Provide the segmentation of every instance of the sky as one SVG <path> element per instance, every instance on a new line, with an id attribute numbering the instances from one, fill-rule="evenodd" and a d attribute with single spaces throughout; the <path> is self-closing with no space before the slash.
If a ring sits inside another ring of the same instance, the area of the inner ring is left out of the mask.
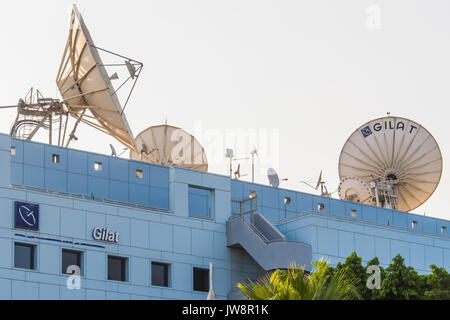
<path id="1" fill-rule="evenodd" d="M 450 85 L 450 2 L 445 0 L 370 0 L 311 0 L 307 1 L 227 0 L 178 0 L 152 1 L 80 0 L 75 2 L 83 16 L 96 45 L 143 62 L 144 70 L 125 112 L 134 136 L 151 126 L 165 123 L 180 127 L 195 135 L 207 152 L 210 172 L 227 175 L 229 168 L 224 149 L 233 148 L 236 158 L 248 158 L 254 146 L 261 154 L 256 160 L 256 183 L 268 184 L 267 169 L 272 166 L 281 177 L 290 179 L 280 187 L 315 194 L 318 193 L 300 181 L 315 184 L 321 170 L 330 192 L 337 190 L 339 183 L 338 160 L 343 146 L 352 133 L 366 122 L 389 114 L 417 121 L 434 136 L 442 152 L 444 167 L 440 184 L 430 200 L 412 212 L 449 220 L 450 174 L 446 165 L 450 155 L 449 123 Z M 21 1 L 2 2 L 0 13 L 0 36 L 2 40 L 0 55 L 0 105 L 14 105 L 33 86 L 49 97 L 60 98 L 55 80 L 67 38 L 72 1 L 59 0 Z M 79 139 L 72 148 L 110 155 L 110 144 L 123 151 L 119 141 L 81 125 L 77 133 Z M 8 134 L 15 117 L 15 110 L 1 110 L 0 132 Z M 251 181 L 250 160 L 234 161 L 234 168 L 241 163 L 242 180 Z"/>

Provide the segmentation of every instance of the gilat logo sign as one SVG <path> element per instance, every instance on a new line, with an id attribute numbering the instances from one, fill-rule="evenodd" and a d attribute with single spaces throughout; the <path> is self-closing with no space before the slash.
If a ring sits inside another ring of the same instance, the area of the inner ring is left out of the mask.
<path id="1" fill-rule="evenodd" d="M 39 231 L 39 205 L 21 202 L 15 202 L 14 206 L 15 228 L 22 229 L 26 230 Z"/>

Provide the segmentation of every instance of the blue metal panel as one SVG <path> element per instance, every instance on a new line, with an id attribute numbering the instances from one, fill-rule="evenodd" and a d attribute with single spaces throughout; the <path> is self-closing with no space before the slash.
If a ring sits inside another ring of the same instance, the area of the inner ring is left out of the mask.
<path id="1" fill-rule="evenodd" d="M 58 285 L 54 285 L 41 283 L 39 285 L 39 299 L 42 300 L 59 300 L 60 298 L 60 288 Z"/>
<path id="2" fill-rule="evenodd" d="M 61 234 L 66 237 L 81 239 L 86 239 L 86 216 L 84 211 L 72 209 L 65 208 L 61 208 L 60 217 Z"/>
<path id="3" fill-rule="evenodd" d="M 408 224 L 408 214 L 401 212 L 393 212 L 393 225 L 401 227 L 410 228 L 410 227 L 412 225 Z"/>
<path id="4" fill-rule="evenodd" d="M 171 225 L 158 223 L 154 222 L 150 222 L 150 249 L 160 250 L 167 251 L 172 251 L 173 243 L 173 228 Z"/>
<path id="5" fill-rule="evenodd" d="M 109 158 L 109 175 L 110 179 L 116 180 L 124 182 L 128 182 L 129 180 L 128 175 L 129 169 L 128 165 L 129 161 L 123 159 L 117 158 Z"/>
<path id="6" fill-rule="evenodd" d="M 378 222 L 377 221 L 377 208 L 375 207 L 363 205 L 361 207 L 362 211 L 362 215 L 359 215 L 359 217 L 366 221 Z"/>
<path id="7" fill-rule="evenodd" d="M 440 226 L 438 231 L 437 221 L 435 219 L 428 217 L 423 217 L 423 226 L 422 230 L 425 232 L 436 233 L 440 232 Z"/>
<path id="8" fill-rule="evenodd" d="M 335 215 L 346 216 L 345 207 L 345 202 L 343 201 L 332 199 L 330 199 L 330 207 L 329 211 L 330 213 Z"/>
<path id="9" fill-rule="evenodd" d="M 323 227 L 318 227 L 317 231 L 318 237 L 318 250 L 321 254 L 328 255 L 337 256 L 339 255 L 338 236 L 338 232 L 337 230 L 322 228 Z"/>
<path id="10" fill-rule="evenodd" d="M 355 233 L 355 249 L 359 256 L 361 256 L 364 261 L 366 261 L 370 260 L 375 257 L 375 250 L 374 237 L 372 236 L 357 233 L 356 235 Z"/>
<path id="11" fill-rule="evenodd" d="M 39 144 L 32 142 L 24 141 L 24 164 L 26 164 L 36 166 L 44 167 L 44 145 Z"/>
<path id="12" fill-rule="evenodd" d="M 393 240 L 391 240 L 391 259 L 395 257 L 395 256 L 399 254 L 405 259 L 405 263 L 406 265 L 410 265 L 409 244 L 408 242 Z"/>
<path id="13" fill-rule="evenodd" d="M 0 134 L 0 150 L 6 151 L 10 151 L 11 143 L 11 136 L 2 134 Z"/>
<path id="14" fill-rule="evenodd" d="M 39 167 L 27 165 L 24 165 L 24 185 L 43 189 L 44 187 L 44 180 L 45 176 L 43 167 Z"/>
<path id="15" fill-rule="evenodd" d="M 411 265 L 415 268 L 421 269 L 423 270 L 429 268 L 427 267 L 430 267 L 425 265 L 425 249 L 424 245 L 413 243 L 410 244 L 411 250 Z"/>
<path id="16" fill-rule="evenodd" d="M 50 169 L 45 169 L 45 189 L 47 189 L 57 191 L 67 192 L 67 172 Z"/>
<path id="17" fill-rule="evenodd" d="M 426 267 L 428 267 L 433 264 L 439 267 L 443 267 L 444 256 L 442 248 L 428 246 L 425 250 L 425 263 Z M 448 268 L 448 265 L 444 267 Z"/>
<path id="18" fill-rule="evenodd" d="M 104 178 L 109 178 L 109 157 L 93 154 L 88 154 L 87 169 L 88 167 L 88 175 L 91 176 L 99 177 Z M 96 171 L 95 168 L 95 164 L 96 162 L 101 163 L 102 167 L 101 171 Z"/>
<path id="19" fill-rule="evenodd" d="M 78 174 L 69 172 L 68 175 L 68 192 L 74 194 L 86 195 L 88 194 L 87 183 L 87 176 L 85 175 Z"/>
<path id="20" fill-rule="evenodd" d="M 46 145 L 45 148 L 45 166 L 46 168 L 50 168 L 56 170 L 67 171 L 68 166 L 67 155 L 67 149 Z M 53 155 L 58 155 L 59 157 L 59 162 L 54 164 L 53 160 Z"/>
<path id="21" fill-rule="evenodd" d="M 131 246 L 133 247 L 137 247 L 148 248 L 149 246 L 149 225 L 147 221 L 143 221 L 135 219 L 131 220 Z M 184 241 L 187 239 L 183 239 Z"/>
<path id="22" fill-rule="evenodd" d="M 264 187 L 263 185 L 262 190 L 262 201 L 260 201 L 261 205 L 265 207 L 278 208 L 278 195 L 279 189 L 270 187 Z"/>
<path id="23" fill-rule="evenodd" d="M 109 183 L 109 198 L 112 200 L 124 202 L 129 202 L 129 183 L 120 181 L 110 180 Z"/>
<path id="24" fill-rule="evenodd" d="M 174 252 L 185 254 L 191 254 L 191 229 L 189 228 L 182 227 L 178 226 L 174 226 L 174 249 L 173 247 Z"/>
<path id="25" fill-rule="evenodd" d="M 34 282 L 23 281 L 13 280 L 12 283 L 12 299 L 15 300 L 38 300 L 39 294 L 39 292 L 38 283 Z"/>
<path id="26" fill-rule="evenodd" d="M 244 199 L 244 192 L 243 190 L 244 186 L 244 182 L 236 180 L 231 180 L 231 199 L 240 201 Z"/>
<path id="27" fill-rule="evenodd" d="M 23 174 L 24 169 L 22 164 L 14 162 L 12 162 L 11 165 L 11 183 L 13 184 L 20 185 L 24 185 Z"/>
<path id="28" fill-rule="evenodd" d="M 339 246 L 339 256 L 342 257 L 346 257 L 350 256 L 351 253 L 355 251 L 355 236 L 353 232 L 341 231 L 339 231 L 339 242 L 338 240 Z"/>
<path id="29" fill-rule="evenodd" d="M 94 197 L 104 198 L 108 198 L 109 194 L 109 181 L 108 179 L 104 179 L 102 178 L 89 176 L 88 179 L 88 195 L 94 194 Z"/>
<path id="30" fill-rule="evenodd" d="M 72 173 L 82 174 L 83 175 L 87 175 L 87 153 L 79 151 L 73 150 L 68 150 L 68 171 Z"/>
<path id="31" fill-rule="evenodd" d="M 297 211 L 300 213 L 308 212 L 313 210 L 312 197 L 312 195 L 305 194 L 301 193 L 298 193 L 297 196 Z"/>
<path id="32" fill-rule="evenodd" d="M 129 199 L 131 203 L 135 203 L 136 204 L 149 206 L 150 204 L 150 193 L 149 186 L 145 185 L 141 185 L 130 183 L 129 186 Z"/>
<path id="33" fill-rule="evenodd" d="M 390 243 L 389 239 L 381 238 L 375 238 L 375 255 L 379 260 L 381 264 L 389 264 L 391 260 L 390 251 Z"/>
<path id="34" fill-rule="evenodd" d="M 209 257 L 213 257 L 213 251 L 214 245 L 213 232 L 202 230 L 196 229 L 192 229 L 192 254 L 196 256 Z"/>
<path id="35" fill-rule="evenodd" d="M 393 225 L 394 223 L 393 214 L 393 210 L 381 208 L 376 208 L 377 214 L 377 222 L 380 223 L 387 225 Z"/>
<path id="36" fill-rule="evenodd" d="M 284 216 L 284 211 L 282 212 L 281 213 L 279 209 L 268 207 L 262 207 L 259 209 L 263 211 L 262 212 L 263 216 L 270 220 L 275 221 L 286 218 Z"/>
<path id="37" fill-rule="evenodd" d="M 21 141 L 17 139 L 11 139 L 11 146 L 14 146 L 16 150 L 15 151 L 15 155 L 13 155 L 11 156 L 11 160 L 14 162 L 23 163 L 24 154 L 24 150 L 23 141 Z"/>
<path id="38" fill-rule="evenodd" d="M 169 187 L 169 168 L 159 166 L 155 165 L 150 165 L 150 185 L 154 187 L 164 188 L 168 189 Z"/>
<path id="39" fill-rule="evenodd" d="M 0 300 L 9 300 L 12 298 L 11 295 L 11 280 L 4 279 L 0 279 Z"/>

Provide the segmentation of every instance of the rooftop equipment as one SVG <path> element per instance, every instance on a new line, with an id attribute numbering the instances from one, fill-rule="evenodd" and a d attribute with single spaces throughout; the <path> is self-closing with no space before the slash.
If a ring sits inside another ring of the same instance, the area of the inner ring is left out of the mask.
<path id="1" fill-rule="evenodd" d="M 431 134 L 419 124 L 411 120 L 399 117 L 389 116 L 368 122 L 357 129 L 346 142 L 341 153 L 339 163 L 339 171 L 341 182 L 339 189 L 339 194 L 341 199 L 371 204 L 382 207 L 395 209 L 408 212 L 417 208 L 430 198 L 440 182 L 443 164 L 442 157 L 438 144 Z"/>

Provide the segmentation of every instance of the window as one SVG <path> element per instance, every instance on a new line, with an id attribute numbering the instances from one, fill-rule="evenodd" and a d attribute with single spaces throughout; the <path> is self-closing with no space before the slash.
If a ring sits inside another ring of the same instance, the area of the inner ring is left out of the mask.
<path id="1" fill-rule="evenodd" d="M 108 280 L 123 281 L 127 281 L 126 276 L 127 260 L 129 259 L 125 258 L 110 256 L 108 256 Z"/>
<path id="2" fill-rule="evenodd" d="M 292 199 L 289 197 L 285 197 L 284 200 L 284 204 L 285 206 L 289 206 L 291 203 Z"/>
<path id="3" fill-rule="evenodd" d="M 169 265 L 167 264 L 152 262 L 151 270 L 152 278 L 152 285 L 154 286 L 167 287 L 169 286 Z"/>
<path id="4" fill-rule="evenodd" d="M 319 212 L 324 210 L 325 209 L 325 205 L 323 203 L 319 203 L 318 206 L 318 210 Z"/>
<path id="5" fill-rule="evenodd" d="M 212 190 L 204 188 L 198 187 L 189 186 L 189 214 L 192 216 L 211 218 L 212 216 Z"/>
<path id="6" fill-rule="evenodd" d="M 60 162 L 60 156 L 57 154 L 53 154 L 52 157 L 52 162 L 56 164 Z"/>
<path id="7" fill-rule="evenodd" d="M 351 216 L 353 217 L 357 217 L 357 210 L 353 209 L 351 211 Z"/>
<path id="8" fill-rule="evenodd" d="M 14 267 L 16 268 L 34 270 L 35 268 L 35 247 L 36 246 L 27 244 L 15 243 L 14 248 Z"/>
<path id="9" fill-rule="evenodd" d="M 141 170 L 136 170 L 136 177 L 140 179 L 143 179 L 143 171 Z"/>
<path id="10" fill-rule="evenodd" d="M 100 162 L 95 162 L 94 165 L 94 170 L 97 171 L 102 171 L 102 163 Z"/>
<path id="11" fill-rule="evenodd" d="M 10 149 L 11 155 L 14 156 L 16 155 L 16 147 L 12 146 Z"/>
<path id="12" fill-rule="evenodd" d="M 194 291 L 207 292 L 209 292 L 209 269 L 195 268 L 193 270 L 193 286 Z"/>
<path id="13" fill-rule="evenodd" d="M 64 250 L 63 248 L 62 253 L 62 274 L 74 274 L 74 270 L 69 270 L 69 273 L 67 269 L 71 266 L 78 266 L 80 270 L 80 276 L 82 273 L 82 268 L 81 264 L 82 252 L 69 250 Z"/>
<path id="14" fill-rule="evenodd" d="M 446 226 L 442 226 L 441 229 L 441 234 L 446 234 L 447 227 Z"/>
<path id="15" fill-rule="evenodd" d="M 416 221 L 412 221 L 412 229 L 416 229 L 418 225 L 418 222 Z"/>

